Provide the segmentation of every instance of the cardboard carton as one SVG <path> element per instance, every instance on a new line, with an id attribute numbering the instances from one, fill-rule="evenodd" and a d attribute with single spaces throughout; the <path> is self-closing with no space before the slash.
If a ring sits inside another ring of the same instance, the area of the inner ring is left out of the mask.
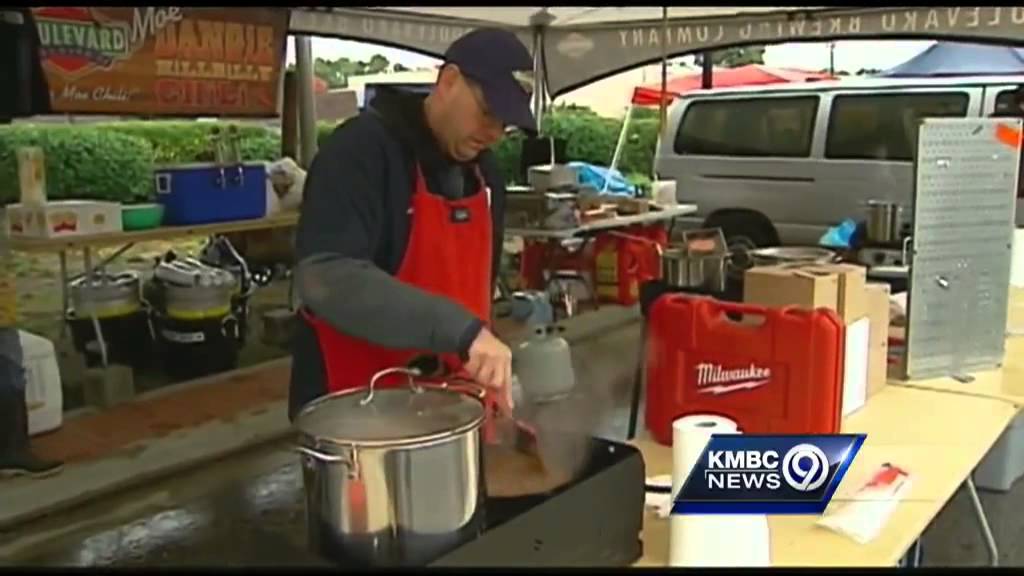
<path id="1" fill-rule="evenodd" d="M 823 270 L 807 270 L 783 266 L 753 267 L 745 272 L 744 287 L 744 301 L 751 304 L 772 307 L 796 306 L 807 309 L 814 309 L 822 307 L 837 309 L 839 286 L 839 277 L 835 272 Z"/>
<path id="2" fill-rule="evenodd" d="M 865 267 L 853 264 L 828 264 L 801 268 L 807 270 L 817 270 L 837 273 L 839 280 L 839 287 L 838 296 L 835 308 L 838 313 L 843 319 L 844 323 L 848 325 L 867 315 L 867 306 L 865 301 L 866 271 Z"/>

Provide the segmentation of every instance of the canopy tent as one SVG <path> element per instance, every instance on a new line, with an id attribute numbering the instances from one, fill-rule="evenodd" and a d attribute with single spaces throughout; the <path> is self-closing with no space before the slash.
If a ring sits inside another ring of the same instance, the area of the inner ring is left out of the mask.
<path id="1" fill-rule="evenodd" d="M 1024 74 L 1024 50 L 1014 47 L 979 44 L 969 44 L 954 42 L 936 42 L 917 56 L 904 63 L 878 74 L 879 77 L 923 77 L 969 75 L 1005 75 Z"/>
<path id="2" fill-rule="evenodd" d="M 834 79 L 830 74 L 786 68 L 777 68 L 754 64 L 733 68 L 716 68 L 713 72 L 713 87 L 729 87 L 824 80 Z M 636 87 L 631 104 L 642 106 L 651 106 L 660 104 L 662 94 L 667 94 L 671 99 L 690 91 L 702 89 L 702 73 L 677 76 L 668 81 L 662 93 L 661 83 Z"/>
<path id="3" fill-rule="evenodd" d="M 1024 28 L 1014 23 L 1024 17 L 1024 8 L 906 7 L 668 7 L 667 21 L 662 21 L 662 7 L 421 7 L 401 6 L 372 8 L 301 7 L 293 9 L 290 30 L 294 34 L 308 34 L 368 41 L 414 50 L 439 57 L 452 41 L 476 26 L 502 26 L 515 30 L 536 55 L 538 70 L 546 79 L 546 90 L 553 96 L 609 75 L 670 56 L 741 44 L 770 44 L 795 40 L 816 41 L 850 38 L 899 38 L 918 37 L 997 40 L 1024 44 Z"/>
<path id="4" fill-rule="evenodd" d="M 307 36 L 313 35 L 374 42 L 440 57 L 451 42 L 475 27 L 503 26 L 517 33 L 534 55 L 536 79 L 535 108 L 539 117 L 549 96 L 553 97 L 615 73 L 673 56 L 738 45 L 862 38 L 944 38 L 966 40 L 991 40 L 1024 45 L 1024 28 L 1017 24 L 1024 16 L 1024 8 L 982 7 L 776 7 L 438 7 L 401 6 L 368 8 L 302 7 L 292 9 L 289 31 L 295 35 L 300 84 L 311 84 L 310 74 L 300 70 L 313 67 Z M 306 112 L 302 116 L 305 157 L 310 159 L 315 147 L 312 113 Z M 302 91 L 300 110 L 312 105 L 312 90 Z"/>

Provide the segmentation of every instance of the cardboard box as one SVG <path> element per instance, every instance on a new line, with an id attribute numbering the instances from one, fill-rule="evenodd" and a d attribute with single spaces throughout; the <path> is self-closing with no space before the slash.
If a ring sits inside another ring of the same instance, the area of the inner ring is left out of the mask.
<path id="1" fill-rule="evenodd" d="M 835 272 L 819 270 L 807 270 L 782 266 L 753 267 L 746 271 L 744 279 L 744 302 L 763 306 L 774 307 L 796 306 L 807 309 L 814 309 L 824 307 L 836 310 L 839 291 L 839 277 Z"/>
<path id="2" fill-rule="evenodd" d="M 118 232 L 122 231 L 121 204 L 108 202 L 70 200 L 49 202 L 42 207 L 35 208 L 18 204 L 9 206 L 7 210 L 7 226 L 9 235 L 43 238 L 58 238 Z"/>
<path id="3" fill-rule="evenodd" d="M 868 399 L 878 392 L 886 385 L 888 378 L 888 353 L 889 323 L 890 313 L 889 302 L 890 288 L 888 284 L 876 283 L 868 283 L 865 287 L 865 292 L 868 317 L 870 321 L 868 378 L 866 395 Z"/>
<path id="4" fill-rule="evenodd" d="M 835 309 L 842 318 L 845 324 L 849 325 L 867 315 L 867 307 L 865 299 L 866 273 L 866 267 L 852 264 L 828 264 L 801 268 L 807 270 L 818 270 L 837 273 L 839 280 L 839 292 Z"/>

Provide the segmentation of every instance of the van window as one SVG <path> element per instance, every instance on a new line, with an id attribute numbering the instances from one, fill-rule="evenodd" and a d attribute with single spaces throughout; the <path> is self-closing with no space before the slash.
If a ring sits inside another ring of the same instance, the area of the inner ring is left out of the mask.
<path id="1" fill-rule="evenodd" d="M 700 155 L 757 157 L 808 157 L 810 153 L 815 117 L 817 113 L 819 97 L 809 96 L 695 101 L 687 107 L 674 143 L 675 152 L 679 154 Z"/>
<path id="2" fill-rule="evenodd" d="M 1015 115 L 1019 113 L 1018 105 L 1015 97 L 1017 90 L 1015 89 L 1006 89 L 998 92 L 995 102 L 994 113 L 1011 114 Z"/>
<path id="3" fill-rule="evenodd" d="M 831 110 L 825 157 L 833 159 L 850 159 L 904 161 L 912 160 L 916 145 L 920 119 L 932 117 L 966 117 L 969 100 L 968 94 L 961 92 L 938 93 L 884 94 L 860 95 L 841 95 L 834 97 Z"/>

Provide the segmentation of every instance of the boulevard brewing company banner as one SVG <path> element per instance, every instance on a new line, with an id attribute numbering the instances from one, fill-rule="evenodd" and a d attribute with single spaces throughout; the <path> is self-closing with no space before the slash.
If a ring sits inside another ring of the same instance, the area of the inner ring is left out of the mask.
<path id="1" fill-rule="evenodd" d="M 284 61 L 288 22 L 288 10 L 261 8 L 126 7 L 32 7 L 40 41 L 40 59 L 48 83 L 54 113 L 96 113 L 103 114 L 277 116 L 281 68 Z"/>

